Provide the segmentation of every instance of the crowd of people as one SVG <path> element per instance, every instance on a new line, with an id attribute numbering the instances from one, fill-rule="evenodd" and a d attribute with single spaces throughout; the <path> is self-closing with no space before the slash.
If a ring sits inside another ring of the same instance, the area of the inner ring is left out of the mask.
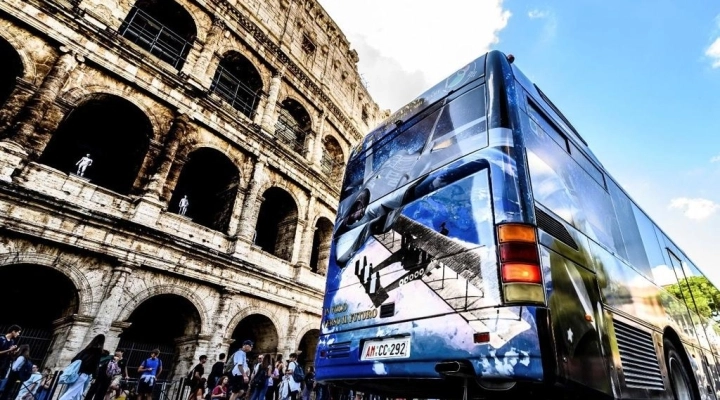
<path id="1" fill-rule="evenodd" d="M 186 400 L 331 400 L 330 388 L 315 381 L 313 366 L 305 368 L 298 360 L 298 353 L 292 353 L 287 361 L 283 361 L 282 355 L 260 354 L 253 360 L 249 360 L 247 355 L 255 346 L 251 340 L 244 340 L 241 348 L 227 358 L 221 353 L 206 377 L 204 367 L 208 356 L 200 356 L 198 364 L 191 369 L 183 381 L 190 390 Z M 126 387 L 129 377 L 122 349 L 112 354 L 104 350 L 105 336 L 101 334 L 94 337 L 87 346 L 75 355 L 58 380 L 64 389 L 58 400 L 118 400 L 122 397 L 127 398 L 129 394 L 136 395 L 137 400 L 152 400 L 156 382 L 162 371 L 162 361 L 159 357 L 160 352 L 157 348 L 150 352 L 150 356 L 139 364 L 137 385 L 131 388 Z M 55 377 L 48 368 L 39 373 L 38 366 L 31 363 L 28 344 L 17 345 L 21 330 L 19 326 L 13 324 L 5 335 L 0 336 L 0 400 L 47 400 Z"/>

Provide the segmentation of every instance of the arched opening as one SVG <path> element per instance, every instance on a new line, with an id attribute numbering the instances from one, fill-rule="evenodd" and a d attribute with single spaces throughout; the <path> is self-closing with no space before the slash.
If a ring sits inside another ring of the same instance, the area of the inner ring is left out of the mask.
<path id="1" fill-rule="evenodd" d="M 179 70 L 181 69 L 197 35 L 197 29 L 191 14 L 179 4 L 172 0 L 137 0 L 120 27 L 119 32 L 122 36 L 146 50 L 158 58 Z"/>
<path id="2" fill-rule="evenodd" d="M 329 259 L 330 245 L 333 228 L 332 222 L 326 218 L 323 217 L 318 219 L 315 229 L 311 253 L 310 267 L 313 272 L 325 275 Z"/>
<path id="3" fill-rule="evenodd" d="M 183 168 L 172 196 L 169 210 L 180 214 L 180 202 L 186 195 L 188 204 L 185 215 L 197 223 L 214 230 L 225 231 L 228 227 L 237 193 L 239 180 L 239 173 L 238 169 L 227 156 L 217 150 L 209 148 L 202 148 L 192 152 Z"/>
<path id="4" fill-rule="evenodd" d="M 294 150 L 295 152 L 300 153 L 304 150 L 306 137 L 310 134 L 312 125 L 311 119 L 308 113 L 300 103 L 292 99 L 285 99 L 281 104 L 275 130 L 276 137 Z"/>
<path id="5" fill-rule="evenodd" d="M 333 177 L 335 183 L 339 184 L 341 179 L 335 178 L 342 176 L 342 168 L 344 157 L 342 149 L 336 139 L 331 136 L 326 136 L 323 141 L 323 150 L 321 160 L 321 166 L 323 173 L 330 177 Z"/>
<path id="6" fill-rule="evenodd" d="M 152 126 L 148 117 L 136 105 L 115 95 L 97 94 L 69 112 L 53 135 L 39 161 L 42 163 L 67 173 L 78 173 L 78 161 L 88 155 L 92 162 L 84 172 L 83 176 L 96 184 L 122 194 L 129 193 L 146 154 L 152 132 Z"/>
<path id="7" fill-rule="evenodd" d="M 258 72 L 250 61 L 239 53 L 235 51 L 229 51 L 224 56 L 217 68 L 211 85 L 210 90 L 220 96 L 234 108 L 238 110 L 248 117 L 253 118 L 262 92 L 263 86 L 262 80 Z"/>
<path id="8" fill-rule="evenodd" d="M 0 59 L 3 60 L 0 64 L 0 108 L 6 103 L 16 86 L 17 78 L 23 76 L 23 66 L 22 61 L 19 55 L 12 45 L 0 37 Z"/>
<path id="9" fill-rule="evenodd" d="M 49 352 L 54 332 L 53 321 L 78 313 L 79 303 L 78 291 L 71 280 L 62 273 L 52 268 L 31 264 L 19 264 L 0 267 L 0 304 L 4 305 L 0 315 L 0 333 L 5 334 L 10 325 L 17 324 L 22 328 L 19 344 L 29 344 L 32 362 L 41 367 Z"/>
<path id="10" fill-rule="evenodd" d="M 131 325 L 123 331 L 118 348 L 123 349 L 129 372 L 132 376 L 139 376 L 136 372 L 141 362 L 150 356 L 150 351 L 157 348 L 161 351 L 159 357 L 162 361 L 162 372 L 158 378 L 162 380 L 172 378 L 173 370 L 179 359 L 192 359 L 194 352 L 194 346 L 186 343 L 194 343 L 201 329 L 201 317 L 196 307 L 187 299 L 181 296 L 173 294 L 160 294 L 152 297 L 144 301 L 135 309 L 127 320 Z"/>
<path id="11" fill-rule="evenodd" d="M 263 195 L 264 200 L 259 211 L 256 227 L 256 231 L 255 244 L 260 247 L 265 251 L 285 260 L 291 261 L 294 245 L 295 234 L 298 218 L 298 211 L 294 199 L 285 191 L 279 188 L 270 188 Z"/>
<path id="12" fill-rule="evenodd" d="M 270 354 L 274 356 L 278 351 L 279 338 L 277 329 L 271 320 L 266 316 L 259 314 L 252 314 L 242 319 L 239 324 L 235 328 L 231 337 L 234 341 L 231 345 L 229 351 L 229 355 L 241 348 L 243 340 L 252 340 L 254 344 L 252 351 L 247 354 L 249 361 L 255 359 L 257 355 L 264 354 Z"/>
<path id="13" fill-rule="evenodd" d="M 299 344 L 298 349 L 300 353 L 298 357 L 299 364 L 304 366 L 306 368 L 310 366 L 314 366 L 314 360 L 317 346 L 319 338 L 319 329 L 313 329 L 304 334 Z"/>

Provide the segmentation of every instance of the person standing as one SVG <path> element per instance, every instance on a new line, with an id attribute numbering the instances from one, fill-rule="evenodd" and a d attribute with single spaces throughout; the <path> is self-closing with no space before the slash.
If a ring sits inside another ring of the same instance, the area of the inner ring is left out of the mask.
<path id="1" fill-rule="evenodd" d="M 94 374 L 96 374 L 99 366 L 105 340 L 104 334 L 99 334 L 92 339 L 89 344 L 72 359 L 72 363 L 80 359 L 81 363 L 78 372 L 78 377 L 76 381 L 69 385 L 64 393 L 59 400 L 80 400 L 87 385 Z"/>
<path id="2" fill-rule="evenodd" d="M 36 398 L 35 394 L 37 393 L 41 379 L 44 377 L 38 370 L 37 365 L 32 365 L 32 373 L 30 377 L 22 383 L 19 391 L 15 399 L 16 400 L 21 400 L 28 399 L 33 400 Z"/>
<path id="3" fill-rule="evenodd" d="M 298 400 L 298 395 L 300 392 L 302 382 L 296 382 L 293 377 L 293 373 L 295 368 L 301 368 L 297 361 L 297 354 L 292 352 L 289 356 L 288 364 L 285 373 L 286 376 L 289 376 L 289 398 L 293 400 Z"/>
<path id="4" fill-rule="evenodd" d="M 235 365 L 232 371 L 231 384 L 231 396 L 229 400 L 235 400 L 239 397 L 243 396 L 248 387 L 249 379 L 249 373 L 250 373 L 247 362 L 247 352 L 251 351 L 254 343 L 250 340 L 245 340 L 242 345 L 241 351 L 236 351 L 233 355 L 233 361 Z"/>
<path id="5" fill-rule="evenodd" d="M 207 360 L 207 356 L 202 354 L 199 358 L 199 363 L 191 370 L 189 379 L 190 379 L 189 385 L 191 389 L 187 400 L 193 400 L 198 397 L 197 394 L 200 389 L 202 384 L 202 390 L 206 386 L 206 382 L 202 378 L 204 374 L 204 365 Z M 200 395 L 200 400 L 202 399 L 202 391 Z"/>
<path id="6" fill-rule="evenodd" d="M 20 375 L 20 369 L 23 368 L 26 362 L 31 363 L 30 358 L 30 350 L 28 344 L 23 344 L 17 350 L 18 356 L 12 363 L 9 369 L 5 388 L 0 399 L 5 400 L 12 398 L 19 387 L 18 382 L 21 382 Z"/>
<path id="7" fill-rule="evenodd" d="M 219 383 L 219 379 L 223 376 L 223 372 L 225 364 L 224 360 L 226 356 L 225 353 L 221 353 L 218 357 L 218 361 L 212 365 L 210 373 L 207 381 L 208 387 L 208 393 L 212 393 L 212 391 Z M 208 396 L 208 400 L 210 400 L 211 396 L 212 395 Z"/>
<path id="8" fill-rule="evenodd" d="M 141 374 L 137 388 L 138 400 L 142 400 L 144 396 L 148 400 L 152 400 L 153 389 L 156 380 L 160 375 L 162 371 L 162 362 L 158 357 L 160 352 L 158 348 L 151 351 L 150 357 L 142 362 L 138 369 Z"/>
<path id="9" fill-rule="evenodd" d="M 5 335 L 0 336 L 0 379 L 6 377 L 12 360 L 14 358 L 17 348 L 17 338 L 20 336 L 21 330 L 20 326 L 16 325 L 11 325 Z"/>

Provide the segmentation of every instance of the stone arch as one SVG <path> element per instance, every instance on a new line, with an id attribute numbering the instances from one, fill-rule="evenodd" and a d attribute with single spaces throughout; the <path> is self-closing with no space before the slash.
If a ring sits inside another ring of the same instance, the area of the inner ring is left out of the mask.
<path id="1" fill-rule="evenodd" d="M 76 163 L 88 154 L 92 161 L 83 175 L 96 184 L 122 194 L 129 193 L 144 161 L 153 135 L 151 122 L 145 113 L 133 103 L 116 95 L 95 92 L 67 113 L 54 133 L 40 158 L 39 162 L 67 173 L 78 173 Z"/>
<path id="2" fill-rule="evenodd" d="M 306 366 L 304 367 L 314 366 L 314 359 L 320 333 L 320 322 L 314 322 L 304 326 L 302 329 L 298 330 L 299 334 L 296 338 L 294 349 L 300 350 L 303 352 L 299 355 L 300 364 Z"/>
<path id="3" fill-rule="evenodd" d="M 210 91 L 216 94 L 226 102 L 249 118 L 253 119 L 256 114 L 260 99 L 264 91 L 265 84 L 260 73 L 257 68 L 250 59 L 240 52 L 236 50 L 227 50 L 223 55 L 218 64 L 210 87 Z"/>
<path id="4" fill-rule="evenodd" d="M 320 217 L 316 221 L 311 251 L 310 267 L 311 271 L 325 276 L 327 269 L 329 260 L 330 248 L 333 230 L 333 225 L 332 220 L 324 217 Z"/>
<path id="5" fill-rule="evenodd" d="M 227 354 L 231 354 L 241 347 L 243 341 L 247 339 L 255 341 L 255 345 L 253 349 L 248 355 L 248 361 L 261 353 L 267 353 L 274 354 L 280 351 L 281 332 L 283 327 L 273 313 L 259 307 L 249 307 L 234 316 L 229 323 L 224 337 L 234 339 Z"/>
<path id="6" fill-rule="evenodd" d="M 71 88 L 60 95 L 61 99 L 70 105 L 76 107 L 94 96 L 105 94 L 120 97 L 130 102 L 143 111 L 149 120 L 152 126 L 152 136 L 154 140 L 161 141 L 167 130 L 169 122 L 168 117 L 159 115 L 155 106 L 139 100 L 140 96 L 134 91 L 130 93 L 126 90 L 107 85 L 89 85 L 85 86 Z"/>
<path id="7" fill-rule="evenodd" d="M 323 172 L 330 177 L 332 177 L 339 183 L 342 170 L 345 158 L 345 154 L 339 141 L 332 135 L 328 134 L 323 138 L 322 143 L 321 167 Z"/>
<path id="8" fill-rule="evenodd" d="M 221 152 L 213 148 L 207 147 L 201 147 L 189 154 L 187 162 L 183 166 L 171 197 L 169 211 L 179 213 L 208 228 L 219 231 L 227 230 L 232 214 L 240 182 L 240 172 L 237 166 Z M 183 213 L 179 205 L 185 198 L 189 204 Z"/>
<path id="9" fill-rule="evenodd" d="M 63 261 L 60 256 L 40 253 L 20 252 L 0 254 L 0 268 L 7 265 L 22 264 L 33 264 L 51 268 L 64 274 L 72 282 L 76 289 L 79 297 L 78 302 L 78 315 L 91 315 L 94 313 L 95 305 L 93 290 L 85 274 L 72 264 L 68 262 Z"/>
<path id="10" fill-rule="evenodd" d="M 195 306 L 200 316 L 200 330 L 199 334 L 206 335 L 211 331 L 209 324 L 210 318 L 207 309 L 204 304 L 203 299 L 196 292 L 184 287 L 176 285 L 167 284 L 161 285 L 153 286 L 131 296 L 129 300 L 123 305 L 117 319 L 119 321 L 124 321 L 128 319 L 132 313 L 140 304 L 154 296 L 166 294 L 174 294 L 183 297 Z"/>
<path id="11" fill-rule="evenodd" d="M 193 15 L 187 4 L 172 0 L 136 0 L 130 11 L 124 19 L 118 31 L 120 35 L 176 69 L 181 70 L 198 35 L 198 26 L 202 26 L 197 19 L 197 15 Z"/>
<path id="12" fill-rule="evenodd" d="M 298 153 L 302 154 L 306 147 L 307 138 L 312 134 L 313 128 L 313 119 L 304 103 L 291 97 L 286 97 L 281 103 L 277 111 L 278 115 L 275 127 L 275 137 Z"/>
<path id="13" fill-rule="evenodd" d="M 38 77 L 37 74 L 36 65 L 34 61 L 25 50 L 26 47 L 16 39 L 20 36 L 12 34 L 6 27 L 0 26 L 0 39 L 4 40 L 8 45 L 14 49 L 22 64 L 22 79 L 34 83 Z"/>
<path id="14" fill-rule="evenodd" d="M 297 194 L 303 192 L 294 187 L 286 180 L 276 180 L 272 179 L 270 180 L 265 180 L 262 185 L 258 185 L 258 193 L 262 193 L 266 192 L 269 188 L 278 188 L 283 190 L 287 192 L 293 199 L 295 203 L 298 208 L 299 215 L 306 215 L 306 210 L 308 205 L 307 198 L 302 198 Z"/>
<path id="15" fill-rule="evenodd" d="M 192 357 L 198 348 L 198 340 L 206 336 L 201 335 L 202 328 L 202 317 L 201 312 L 191 300 L 184 296 L 176 294 L 156 294 L 139 303 L 126 319 L 120 323 L 124 325 L 120 338 L 119 347 L 125 350 L 124 357 L 127 361 L 130 372 L 149 356 L 150 349 L 159 348 L 159 357 L 163 362 L 163 369 L 158 379 L 168 379 L 180 372 L 184 374 L 182 361 Z"/>
<path id="16" fill-rule="evenodd" d="M 263 250 L 287 261 L 291 261 L 294 250 L 297 227 L 299 220 L 298 206 L 292 195 L 287 191 L 275 186 L 268 189 L 262 193 L 263 201 L 259 210 L 255 230 L 254 243 Z"/>

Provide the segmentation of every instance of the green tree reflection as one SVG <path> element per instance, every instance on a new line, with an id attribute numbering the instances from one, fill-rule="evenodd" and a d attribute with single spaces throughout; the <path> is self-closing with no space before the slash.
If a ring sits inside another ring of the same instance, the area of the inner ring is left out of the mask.
<path id="1" fill-rule="evenodd" d="M 676 297 L 680 299 L 685 299 L 688 305 L 692 306 L 692 301 L 694 300 L 698 313 L 705 318 L 717 319 L 719 317 L 717 308 L 720 303 L 720 292 L 706 277 L 700 276 L 694 276 L 682 280 L 678 283 L 667 286 L 666 289 Z"/>

